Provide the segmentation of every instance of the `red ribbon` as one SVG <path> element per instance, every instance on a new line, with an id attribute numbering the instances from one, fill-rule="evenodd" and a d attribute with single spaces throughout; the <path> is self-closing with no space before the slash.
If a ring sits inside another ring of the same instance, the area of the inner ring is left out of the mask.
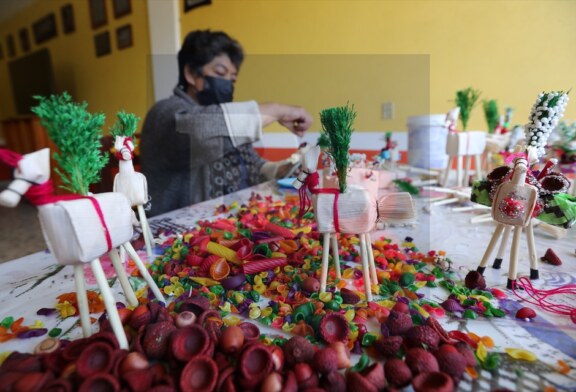
<path id="1" fill-rule="evenodd" d="M 338 209 L 339 189 L 333 188 L 316 188 L 319 184 L 319 176 L 317 172 L 315 172 L 308 175 L 304 181 L 303 186 L 299 189 L 300 203 L 300 216 L 307 212 L 311 206 L 311 201 L 306 191 L 307 188 L 312 194 L 332 194 L 335 196 L 333 206 L 334 224 L 336 232 L 340 232 L 340 229 L 338 215 Z"/>
<path id="2" fill-rule="evenodd" d="M 4 148 L 0 148 L 0 162 L 3 162 L 11 167 L 17 167 L 18 163 L 23 157 L 22 155 L 12 151 Z"/>
<path id="3" fill-rule="evenodd" d="M 129 146 L 128 142 L 132 142 L 132 137 L 125 137 L 123 144 L 123 145 L 124 146 L 115 152 L 115 157 L 119 160 L 125 160 L 122 155 L 122 151 L 125 147 L 130 153 L 130 160 L 132 160 L 134 156 L 133 149 Z"/>
<path id="4" fill-rule="evenodd" d="M 24 196 L 31 204 L 38 206 L 55 203 L 61 201 L 67 201 L 83 199 L 89 199 L 91 202 L 97 214 L 103 228 L 106 241 L 108 247 L 107 252 L 112 249 L 112 241 L 103 213 L 99 204 L 95 198 L 90 196 L 70 195 L 55 195 L 52 181 L 48 179 L 45 183 L 31 186 Z"/>

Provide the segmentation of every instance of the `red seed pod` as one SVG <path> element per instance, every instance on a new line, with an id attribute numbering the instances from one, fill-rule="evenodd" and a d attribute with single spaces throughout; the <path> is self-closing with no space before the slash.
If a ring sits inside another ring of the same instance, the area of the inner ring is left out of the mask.
<path id="1" fill-rule="evenodd" d="M 532 309 L 527 307 L 523 307 L 516 312 L 516 318 L 523 319 L 532 319 L 536 317 L 537 316 L 536 312 Z"/>

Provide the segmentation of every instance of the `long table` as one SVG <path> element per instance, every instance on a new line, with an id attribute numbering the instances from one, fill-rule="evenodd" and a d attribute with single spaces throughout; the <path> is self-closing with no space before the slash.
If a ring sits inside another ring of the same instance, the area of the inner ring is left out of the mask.
<path id="1" fill-rule="evenodd" d="M 480 371 L 480 377 L 474 381 L 466 377 L 459 386 L 459 390 L 488 391 L 499 387 L 527 391 L 541 391 L 545 385 L 553 385 L 559 390 L 576 390 L 576 372 L 572 370 L 566 376 L 556 372 L 559 360 L 565 361 L 573 370 L 576 366 L 576 326 L 569 317 L 556 315 L 527 304 L 506 288 L 508 252 L 500 271 L 487 267 L 485 274 L 488 287 L 501 289 L 509 295 L 500 305 L 510 312 L 506 317 L 469 319 L 450 317 L 438 319 L 446 330 L 471 331 L 480 336 L 491 336 L 498 352 L 507 348 L 522 348 L 535 354 L 538 359 L 533 362 L 513 359 L 503 354 L 504 361 L 496 372 Z M 64 332 L 62 338 L 75 339 L 82 336 L 76 317 L 61 319 L 55 316 L 40 316 L 35 313 L 42 308 L 54 308 L 57 295 L 75 291 L 72 269 L 59 267 L 50 253 L 45 251 L 0 264 L 0 319 L 10 316 L 24 318 L 27 325 L 39 319 L 48 329 L 61 328 Z M 491 222 L 476 224 L 469 223 L 474 212 L 454 212 L 450 206 L 432 206 L 428 197 L 417 197 L 418 223 L 413 227 L 387 227 L 372 233 L 373 240 L 383 236 L 399 243 L 410 236 L 421 251 L 444 250 L 453 263 L 455 279 L 463 279 L 467 272 L 476 268 L 496 226 Z M 214 219 L 217 206 L 235 201 L 245 202 L 253 192 L 283 200 L 286 194 L 294 194 L 294 190 L 279 187 L 275 182 L 268 182 L 219 199 L 211 200 L 155 217 L 149 221 L 153 229 L 169 229 L 173 232 L 182 232 L 193 227 L 198 220 Z M 535 228 L 537 255 L 542 256 L 548 248 L 552 248 L 564 262 L 561 266 L 540 264 L 540 279 L 533 284 L 538 288 L 547 289 L 576 283 L 575 231 L 571 230 L 566 238 L 558 240 Z M 0 352 L 13 351 L 32 352 L 35 346 L 43 337 L 27 339 L 15 339 L 0 344 Z M 537 311 L 537 318 L 530 322 L 514 318 L 515 311 L 524 305 Z M 524 241 L 520 250 L 519 276 L 529 275 L 528 252 Z M 425 293 L 431 299 L 442 303 L 448 295 L 436 290 Z M 560 296 L 553 301 L 574 306 L 574 297 Z M 125 301 L 119 285 L 115 283 L 112 287 L 118 301 Z M 86 268 L 88 288 L 96 287 L 91 272 Z"/>

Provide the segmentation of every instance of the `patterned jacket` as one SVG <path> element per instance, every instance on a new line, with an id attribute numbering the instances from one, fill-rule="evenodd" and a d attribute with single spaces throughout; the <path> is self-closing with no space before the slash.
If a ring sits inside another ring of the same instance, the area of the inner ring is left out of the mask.
<path id="1" fill-rule="evenodd" d="M 151 198 L 151 216 L 163 213 L 240 190 L 264 181 L 260 174 L 260 169 L 265 162 L 253 149 L 252 143 L 260 139 L 262 131 L 261 120 L 257 103 L 252 101 L 219 105 L 202 106 L 195 102 L 182 90 L 175 88 L 174 95 L 155 104 L 148 112 L 143 126 L 140 146 L 142 171 L 148 182 L 148 191 Z"/>

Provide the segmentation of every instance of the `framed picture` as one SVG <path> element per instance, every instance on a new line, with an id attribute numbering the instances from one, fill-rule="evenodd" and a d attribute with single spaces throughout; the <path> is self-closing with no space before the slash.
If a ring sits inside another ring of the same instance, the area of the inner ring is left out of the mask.
<path id="1" fill-rule="evenodd" d="M 94 36 L 95 52 L 97 57 L 100 57 L 111 53 L 110 35 L 109 31 L 105 31 Z"/>
<path id="2" fill-rule="evenodd" d="M 113 0 L 113 5 L 114 17 L 117 19 L 124 16 L 129 15 L 131 12 L 131 0 Z"/>
<path id="3" fill-rule="evenodd" d="M 61 7 L 61 16 L 63 31 L 65 34 L 69 34 L 75 31 L 75 27 L 74 12 L 72 4 L 68 4 Z"/>
<path id="4" fill-rule="evenodd" d="M 4 59 L 4 53 L 2 44 L 0 42 L 0 60 Z"/>
<path id="5" fill-rule="evenodd" d="M 20 47 L 21 45 L 22 52 L 28 52 L 30 49 L 30 44 L 29 33 L 27 28 L 23 28 L 19 30 Z"/>
<path id="6" fill-rule="evenodd" d="M 57 32 L 56 19 L 54 13 L 52 13 L 35 22 L 32 27 L 34 38 L 36 44 L 40 44 L 48 40 L 57 36 Z"/>
<path id="7" fill-rule="evenodd" d="M 184 12 L 187 12 L 194 8 L 205 5 L 207 5 L 211 4 L 211 0 L 184 0 Z"/>
<path id="8" fill-rule="evenodd" d="M 15 56 L 16 52 L 14 39 L 13 35 L 8 35 L 6 38 L 7 52 L 8 58 L 11 58 Z"/>
<path id="9" fill-rule="evenodd" d="M 95 29 L 105 25 L 108 23 L 107 15 L 106 10 L 106 4 L 105 0 L 89 0 L 89 8 L 92 28 Z"/>
<path id="10" fill-rule="evenodd" d="M 132 29 L 130 24 L 127 24 L 116 29 L 116 33 L 117 47 L 119 49 L 123 49 L 132 46 L 133 44 Z"/>

